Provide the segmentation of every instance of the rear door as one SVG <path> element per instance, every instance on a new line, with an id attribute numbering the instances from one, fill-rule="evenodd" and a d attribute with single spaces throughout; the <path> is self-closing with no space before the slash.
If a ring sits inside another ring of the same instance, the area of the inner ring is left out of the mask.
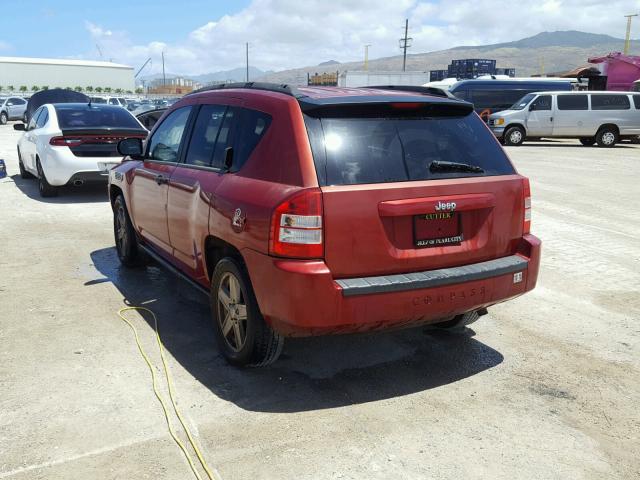
<path id="1" fill-rule="evenodd" d="M 141 236 L 158 248 L 161 253 L 170 254 L 172 250 L 170 245 L 167 215 L 167 201 L 169 180 L 179 160 L 184 142 L 184 134 L 189 121 L 192 107 L 186 106 L 177 109 L 167 116 L 160 125 L 156 128 L 147 142 L 146 158 L 136 167 L 130 188 L 130 203 L 129 207 L 133 213 L 132 218 L 137 229 Z"/>
<path id="2" fill-rule="evenodd" d="M 342 117 L 306 118 L 320 184 L 323 192 L 325 259 L 335 278 L 344 278 L 421 271 L 470 264 L 513 254 L 522 235 L 523 217 L 523 178 L 517 174 L 500 146 L 479 117 L 473 113 L 460 116 L 412 114 L 408 111 L 397 118 L 382 116 L 368 118 Z"/>
<path id="3" fill-rule="evenodd" d="M 198 107 L 188 145 L 185 149 L 184 161 L 177 166 L 171 176 L 168 193 L 168 213 L 169 235 L 175 256 L 181 263 L 184 269 L 197 276 L 204 273 L 202 266 L 201 236 L 208 233 L 209 210 L 215 190 L 222 180 L 225 151 L 232 141 L 232 127 L 237 108 L 233 106 L 205 104 Z"/>
<path id="4" fill-rule="evenodd" d="M 526 127 L 528 137 L 529 136 L 550 136 L 553 132 L 553 122 L 552 99 L 552 95 L 539 95 L 531 104 L 528 108 L 534 108 L 528 112 Z"/>

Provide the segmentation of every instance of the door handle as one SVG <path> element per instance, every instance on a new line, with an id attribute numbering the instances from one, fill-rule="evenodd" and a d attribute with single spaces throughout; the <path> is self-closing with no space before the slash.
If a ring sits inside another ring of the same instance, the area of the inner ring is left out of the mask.
<path id="1" fill-rule="evenodd" d="M 553 117 L 550 117 L 550 121 L 553 122 Z"/>
<path id="2" fill-rule="evenodd" d="M 167 184 L 169 183 L 169 179 L 163 175 L 159 174 L 160 175 L 156 175 L 154 179 L 155 181 L 158 185 Z"/>

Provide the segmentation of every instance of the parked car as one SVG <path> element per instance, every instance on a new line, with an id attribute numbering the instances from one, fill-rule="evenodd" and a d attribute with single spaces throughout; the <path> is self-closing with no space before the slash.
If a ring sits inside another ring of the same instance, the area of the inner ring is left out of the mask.
<path id="1" fill-rule="evenodd" d="M 573 89 L 570 79 L 564 80 L 550 80 L 542 79 L 485 79 L 463 80 L 458 82 L 451 87 L 449 91 L 458 98 L 472 102 L 477 113 L 487 122 L 490 114 L 507 109 L 527 93 L 541 91 L 569 91 Z"/>
<path id="2" fill-rule="evenodd" d="M 9 120 L 24 120 L 27 106 L 27 102 L 25 99 L 18 97 L 9 97 L 5 98 L 0 98 L 0 125 L 6 125 Z"/>
<path id="3" fill-rule="evenodd" d="M 119 260 L 126 266 L 136 265 L 142 250 L 210 295 L 213 324 L 222 353 L 234 365 L 265 365 L 277 359 L 285 337 L 355 332 L 411 325 L 434 324 L 444 328 L 471 323 L 490 306 L 523 294 L 536 286 L 541 242 L 530 233 L 530 191 L 528 179 L 518 174 L 494 136 L 468 103 L 440 95 L 367 88 L 345 90 L 328 87 L 301 88 L 253 83 L 219 87 L 187 96 L 168 109 L 147 140 L 131 139 L 120 141 L 119 152 L 129 158 L 109 173 L 109 191 L 114 214 L 114 232 Z"/>
<path id="4" fill-rule="evenodd" d="M 14 129 L 25 131 L 17 145 L 20 171 L 22 178 L 30 178 L 34 176 L 38 179 L 40 196 L 47 197 L 58 195 L 58 186 L 67 185 L 78 186 L 88 182 L 106 182 L 109 169 L 121 162 L 121 157 L 117 151 L 117 144 L 121 139 L 130 137 L 145 138 L 147 133 L 143 126 L 124 108 L 104 104 L 68 103 L 46 104 L 37 109 L 26 128 L 24 124 L 14 124 Z"/>
<path id="5" fill-rule="evenodd" d="M 601 147 L 612 147 L 622 139 L 635 141 L 640 133 L 640 95 L 630 92 L 590 91 L 588 92 L 537 92 L 527 94 L 509 109 L 490 116 L 489 125 L 494 134 L 507 145 L 520 145 L 528 138 L 534 137 L 559 138 L 578 138 L 584 146 L 591 146 L 597 143 Z"/>

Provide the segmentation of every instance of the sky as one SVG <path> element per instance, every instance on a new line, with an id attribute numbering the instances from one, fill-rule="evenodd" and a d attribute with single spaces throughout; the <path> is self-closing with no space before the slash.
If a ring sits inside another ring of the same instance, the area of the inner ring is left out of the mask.
<path id="1" fill-rule="evenodd" d="M 404 0 L 170 0 L 112 0 L 99 2 L 88 0 L 0 0 L 0 56 L 15 56 L 104 60 L 140 67 L 148 57 L 152 59 L 142 75 L 161 72 L 161 56 L 164 51 L 167 72 L 193 75 L 243 67 L 245 62 L 245 42 L 249 43 L 250 64 L 264 70 L 277 70 L 314 65 L 327 60 L 358 61 L 363 58 L 364 45 L 369 43 L 369 58 L 376 58 L 400 54 L 398 40 L 403 35 L 405 17 L 409 19 L 409 34 L 414 42 L 408 53 L 419 53 L 450 48 L 461 45 L 477 45 L 517 40 L 543 31 L 578 30 L 624 38 L 626 23 L 625 14 L 640 13 L 640 2 L 631 0 L 608 0 L 604 9 L 602 0 L 547 0 L 525 1 L 468 0 L 430 1 Z M 640 38 L 640 16 L 632 29 L 632 38 Z"/>

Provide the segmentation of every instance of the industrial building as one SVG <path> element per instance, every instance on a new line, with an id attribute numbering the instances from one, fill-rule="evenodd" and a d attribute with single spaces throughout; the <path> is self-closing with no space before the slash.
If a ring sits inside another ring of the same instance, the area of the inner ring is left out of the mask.
<path id="1" fill-rule="evenodd" d="M 446 78 L 471 79 L 484 75 L 506 75 L 510 77 L 515 77 L 515 69 L 511 68 L 500 68 L 496 67 L 496 60 L 490 59 L 458 59 L 452 61 L 448 68 L 443 70 L 430 70 L 430 82 L 441 81 Z"/>
<path id="2" fill-rule="evenodd" d="M 105 88 L 118 89 L 125 91 L 133 91 L 135 88 L 133 67 L 109 62 L 96 61 L 13 57 L 0 57 L 0 89 L 7 90 L 10 85 L 17 91 L 21 86 L 26 86 L 30 90 L 35 86 L 39 87 L 46 86 L 50 88 L 74 88 L 78 86 L 84 88 L 88 86 Z"/>

